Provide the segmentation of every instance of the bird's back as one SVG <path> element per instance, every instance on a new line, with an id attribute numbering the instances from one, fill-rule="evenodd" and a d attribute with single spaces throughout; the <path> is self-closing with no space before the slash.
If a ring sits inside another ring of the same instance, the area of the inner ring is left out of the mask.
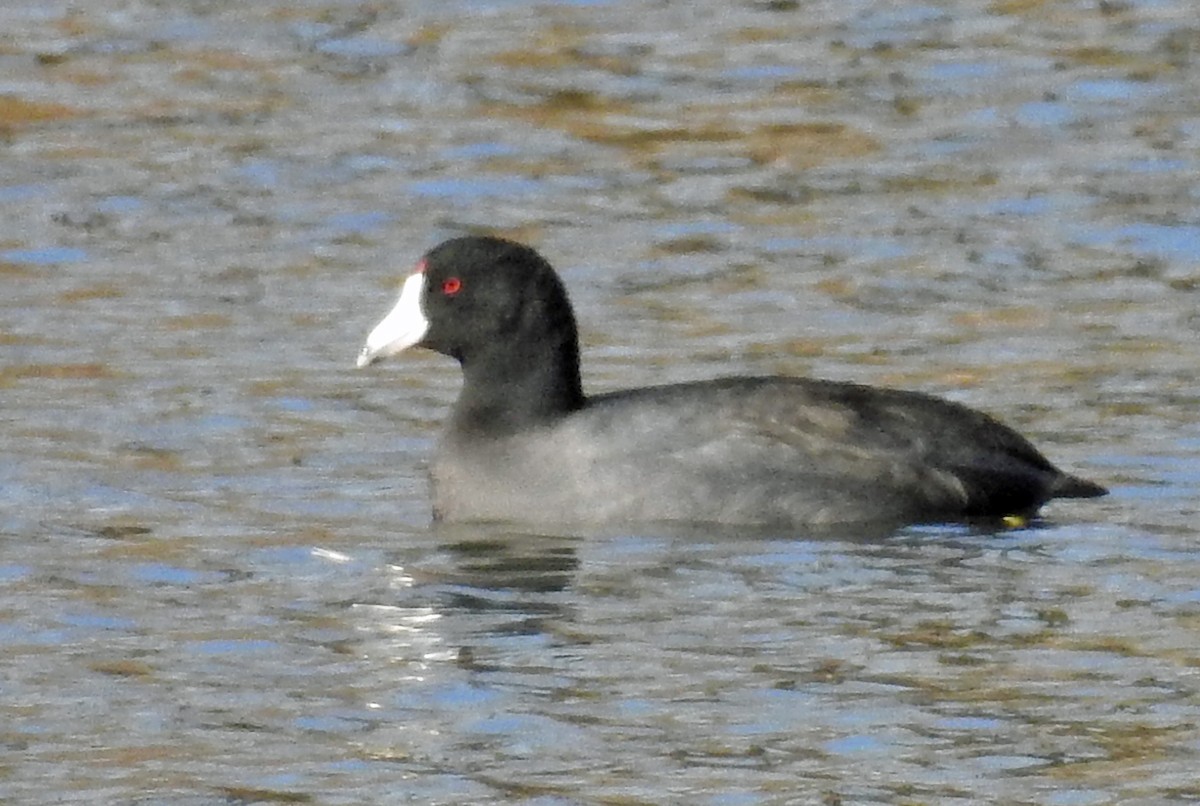
<path id="1" fill-rule="evenodd" d="M 827 525 L 887 521 L 899 522 L 940 521 L 1031 513 L 1049 498 L 1100 495 L 1104 488 L 1060 472 L 1023 437 L 985 414 L 925 394 L 798 378 L 733 378 L 646 388 L 592 397 L 583 408 L 535 429 L 481 441 L 446 434 L 433 465 L 436 512 L 445 519 L 567 523 L 656 522 L 669 521 Z"/>

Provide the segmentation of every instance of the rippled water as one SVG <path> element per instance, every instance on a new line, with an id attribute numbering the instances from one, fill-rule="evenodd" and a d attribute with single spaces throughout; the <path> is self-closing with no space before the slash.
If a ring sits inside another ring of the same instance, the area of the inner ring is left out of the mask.
<path id="1" fill-rule="evenodd" d="M 1197 550 L 1200 236 L 1200 28 L 1188 2 L 629 2 L 129 2 L 6 4 L 0 11 L 0 393 L 0 800 L 15 803 L 1002 803 L 1079 804 L 1194 802 L 1200 795 L 1200 554 Z M 808 374 L 923 389 L 984 408 L 1028 432 L 1058 463 L 1112 486 L 1109 499 L 1055 504 L 1030 528 L 991 534 L 952 526 L 853 536 L 687 532 L 540 535 L 430 527 L 423 463 L 459 380 L 448 361 L 417 353 L 364 373 L 352 369 L 355 352 L 413 260 L 444 236 L 485 229 L 533 242 L 563 270 L 584 327 L 586 385 L 595 390 L 737 372 Z"/>

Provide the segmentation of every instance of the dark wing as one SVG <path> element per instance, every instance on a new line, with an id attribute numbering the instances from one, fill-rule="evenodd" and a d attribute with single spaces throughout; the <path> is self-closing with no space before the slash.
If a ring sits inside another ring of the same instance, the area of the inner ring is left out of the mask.
<path id="1" fill-rule="evenodd" d="M 595 398 L 589 408 L 633 413 L 629 428 L 640 440 L 632 449 L 647 461 L 653 456 L 667 475 L 691 479 L 689 488 L 648 477 L 647 485 L 660 484 L 656 494 L 676 496 L 708 520 L 835 522 L 885 520 L 917 521 L 1028 513 L 1053 496 L 1091 494 L 1102 488 L 1061 473 L 1022 436 L 990 417 L 960 405 L 917 393 L 806 379 L 736 378 L 653 388 Z"/>

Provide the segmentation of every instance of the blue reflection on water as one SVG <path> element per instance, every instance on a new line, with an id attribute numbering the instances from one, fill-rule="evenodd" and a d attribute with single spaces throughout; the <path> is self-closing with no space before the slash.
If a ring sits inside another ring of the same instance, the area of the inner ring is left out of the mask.
<path id="1" fill-rule="evenodd" d="M 858 734 L 844 737 L 826 742 L 823 747 L 830 753 L 842 755 L 880 752 L 886 748 L 886 744 L 877 738 L 869 735 Z"/>
<path id="2" fill-rule="evenodd" d="M 992 214 L 1003 215 L 1032 216 L 1042 215 L 1050 211 L 1055 204 L 1049 197 L 1041 196 L 1033 197 L 1020 197 L 1004 199 L 994 203 L 989 207 L 988 212 Z"/>
<path id="3" fill-rule="evenodd" d="M 1174 225 L 1145 222 L 1137 222 L 1107 229 L 1094 230 L 1076 239 L 1077 243 L 1085 246 L 1124 249 L 1139 254 L 1166 260 L 1195 261 L 1200 260 L 1200 226 L 1189 224 Z"/>
<path id="4" fill-rule="evenodd" d="M 125 213 L 137 211 L 144 206 L 143 200 L 135 196 L 121 195 L 113 195 L 101 199 L 96 205 L 97 210 L 104 213 Z"/>
<path id="5" fill-rule="evenodd" d="M 353 58 L 380 58 L 400 55 L 411 50 L 411 46 L 406 44 L 364 37 L 350 37 L 348 38 L 331 38 L 320 41 L 316 46 L 316 50 L 329 55 Z"/>
<path id="6" fill-rule="evenodd" d="M 24 202 L 45 194 L 49 192 L 50 188 L 48 185 L 32 184 L 18 184 L 0 187 L 0 203 L 11 202 Z"/>
<path id="7" fill-rule="evenodd" d="M 1069 86 L 1064 94 L 1071 100 L 1091 103 L 1127 100 L 1132 98 L 1143 99 L 1148 95 L 1162 93 L 1162 88 L 1143 82 L 1136 82 L 1125 79 L 1110 78 L 1080 80 Z"/>
<path id="8" fill-rule="evenodd" d="M 0 567 L 0 583 L 10 582 L 22 580 L 32 575 L 32 567 L 25 565 L 5 565 Z"/>
<path id="9" fill-rule="evenodd" d="M 131 630 L 137 625 L 132 619 L 116 617 L 109 615 L 90 612 L 83 614 L 70 614 L 62 617 L 61 621 L 66 625 L 85 629 L 89 631 L 106 630 Z"/>
<path id="10" fill-rule="evenodd" d="M 133 570 L 133 576 L 139 583 L 184 586 L 218 581 L 223 578 L 220 573 L 199 571 L 158 563 L 147 563 L 136 566 Z"/>
<path id="11" fill-rule="evenodd" d="M 0 260 L 11 263 L 41 265 L 51 265 L 80 262 L 88 260 L 88 253 L 83 249 L 71 247 L 53 247 L 13 249 L 0 252 Z"/>
<path id="12" fill-rule="evenodd" d="M 510 156 L 520 153 L 518 149 L 506 144 L 492 141 L 484 141 L 448 147 L 442 150 L 439 155 L 443 158 L 451 160 L 470 159 L 483 159 Z"/>
<path id="13" fill-rule="evenodd" d="M 464 203 L 478 199 L 535 194 L 544 188 L 543 183 L 516 175 L 499 175 L 484 177 L 452 177 L 414 181 L 408 185 L 409 191 L 418 196 L 445 198 Z"/>
<path id="14" fill-rule="evenodd" d="M 1050 127 L 1056 127 L 1063 126 L 1073 121 L 1077 115 L 1067 105 L 1056 101 L 1040 101 L 1023 104 L 1018 108 L 1016 118 L 1019 123 L 1029 126 Z"/>
<path id="15" fill-rule="evenodd" d="M 341 213 L 330 216 L 325 222 L 328 227 L 341 233 L 354 234 L 363 234 L 373 230 L 379 229 L 389 224 L 393 218 L 388 214 L 381 211 L 368 211 L 364 212 Z"/>

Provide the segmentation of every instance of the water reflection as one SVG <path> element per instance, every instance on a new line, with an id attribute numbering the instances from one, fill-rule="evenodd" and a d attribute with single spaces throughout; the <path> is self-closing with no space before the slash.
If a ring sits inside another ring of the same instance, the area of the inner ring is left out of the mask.
<path id="1" fill-rule="evenodd" d="M 974 774 L 930 763 L 947 752 L 965 770 L 1040 775 L 1055 765 L 1085 764 L 1100 756 L 1088 735 L 1099 729 L 1114 748 L 1144 732 L 1147 723 L 1134 712 L 1121 713 L 1099 703 L 1103 692 L 1145 669 L 1144 650 L 1109 641 L 1090 610 L 1102 605 L 1114 580 L 1090 589 L 1061 574 L 1062 530 L 1044 525 L 1000 534 L 962 528 L 955 539 L 933 529 L 912 529 L 892 540 L 854 542 L 740 535 L 613 535 L 566 541 L 500 533 L 448 535 L 407 579 L 437 600 L 435 611 L 376 611 L 398 635 L 406 668 L 393 700 L 378 707 L 368 753 L 443 776 L 464 777 L 467 788 L 565 796 L 584 774 L 564 741 L 608 759 L 610 776 L 587 775 L 595 791 L 616 795 L 666 755 L 681 782 L 721 781 L 724 788 L 770 785 L 776 774 L 823 776 L 867 761 L 888 775 L 838 788 L 849 797 L 885 800 L 899 792 L 885 782 L 899 778 L 931 795 L 962 791 Z M 1093 701 L 1089 729 L 1056 711 L 1058 703 Z M 1136 699 L 1175 701 L 1179 691 L 1159 685 L 1126 691 Z M 1083 565 L 1108 562 L 1100 554 L 1078 560 Z M 1090 542 L 1086 533 L 1075 533 L 1072 545 Z"/>

